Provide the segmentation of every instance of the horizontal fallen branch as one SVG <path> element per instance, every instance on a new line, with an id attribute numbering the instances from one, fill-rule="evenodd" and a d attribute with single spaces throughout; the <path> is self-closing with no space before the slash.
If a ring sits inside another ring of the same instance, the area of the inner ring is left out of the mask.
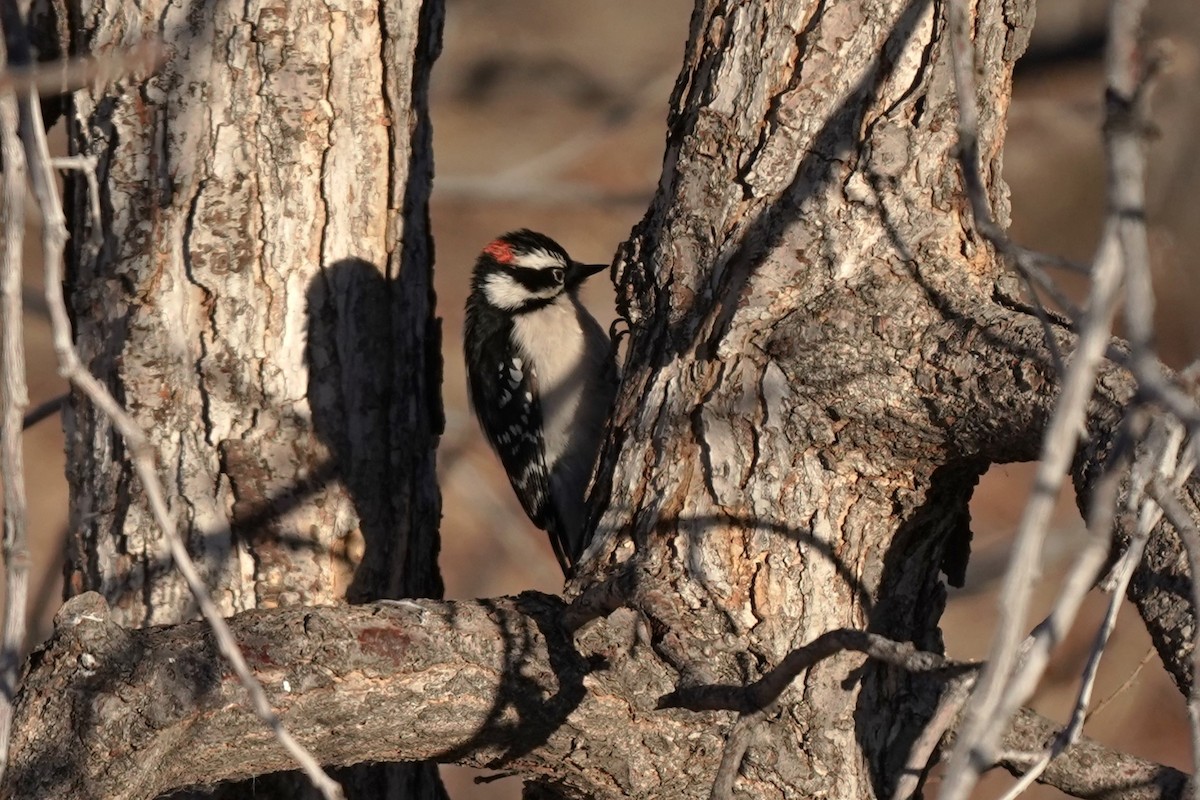
<path id="1" fill-rule="evenodd" d="M 274 708 L 297 739 L 325 765 L 431 759 L 485 766 L 513 765 L 532 775 L 561 770 L 587 732 L 605 745 L 588 748 L 587 792 L 601 796 L 640 792 L 639 783 L 652 774 L 682 786 L 693 782 L 722 741 L 712 722 L 684 712 L 653 712 L 653 697 L 639 711 L 615 672 L 590 677 L 591 665 L 579 656 L 560 623 L 565 606 L 556 598 L 528 593 L 517 598 L 463 602 L 422 601 L 360 606 L 281 609 L 241 613 L 228 620 L 235 637 Z M 248 708 L 244 690 L 220 655 L 205 623 L 127 630 L 111 620 L 101 596 L 91 592 L 69 600 L 57 617 L 53 638 L 31 656 L 18 697 L 10 766 L 0 797 L 151 798 L 180 787 L 238 779 L 294 767 L 294 763 Z M 655 737 L 666 735 L 693 748 L 685 763 L 651 766 Z M 644 775 L 629 768 L 628 759 L 647 764 Z"/>
<path id="2" fill-rule="evenodd" d="M 230 627 L 272 704 L 292 732 L 325 765 L 428 759 L 518 770 L 532 777 L 551 776 L 576 793 L 602 798 L 655 795 L 664 798 L 688 798 L 711 783 L 732 718 L 728 712 L 656 708 L 675 674 L 645 647 L 630 653 L 625 630 L 594 624 L 574 642 L 564 622 L 568 607 L 558 598 L 529 592 L 514 598 L 452 602 L 425 600 L 357 606 L 255 610 L 229 618 Z M 18 696 L 11 763 L 0 798 L 85 797 L 138 800 L 183 787 L 236 779 L 292 767 L 294 763 L 246 706 L 244 690 L 220 656 L 204 622 L 128 630 L 113 621 L 101 596 L 89 592 L 69 600 L 57 616 L 53 637 L 29 659 Z M 1185 775 L 1083 741 L 1053 763 L 1045 778 L 1063 790 L 1106 800 L 1172 800 L 1182 796 Z M 1049 722 L 1034 726 L 1023 714 L 1003 745 L 1013 752 L 1035 751 L 1053 731 Z M 1129 780 L 1104 784 L 1097 763 L 1122 771 Z M 678 747 L 671 759 L 660 758 L 664 737 Z"/>

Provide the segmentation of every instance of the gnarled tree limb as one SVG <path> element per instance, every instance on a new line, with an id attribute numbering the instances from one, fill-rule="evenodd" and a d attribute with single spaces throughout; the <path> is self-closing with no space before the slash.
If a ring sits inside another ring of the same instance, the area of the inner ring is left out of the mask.
<path id="1" fill-rule="evenodd" d="M 230 619 L 231 628 L 288 727 L 325 764 L 422 759 L 519 768 L 532 775 L 571 776 L 557 787 L 567 796 L 693 798 L 705 793 L 717 766 L 731 713 L 657 709 L 657 701 L 673 673 L 647 650 L 591 626 L 572 641 L 563 624 L 565 607 L 557 598 L 529 593 L 513 598 L 457 602 L 419 601 L 376 605 L 247 611 Z M 0 797 L 85 797 L 136 800 L 200 782 L 236 779 L 292 765 L 286 754 L 246 707 L 242 688 L 219 657 L 209 630 L 201 621 L 146 629 L 125 629 L 112 620 L 100 596 L 90 592 L 68 602 L 58 616 L 54 636 L 32 659 L 19 698 L 11 767 Z M 1048 770 L 1046 780 L 1086 798 L 1177 798 L 1185 780 L 1178 773 L 1083 742 L 1062 757 L 1096 759 L 1132 778 L 1100 788 L 1098 773 L 1072 785 L 1069 770 Z M 1009 751 L 1029 751 L 1040 745 L 1053 728 L 1026 715 L 1004 742 Z M 59 721 L 54 726 L 21 724 L 33 716 Z M 1157 794 L 1134 793 L 1151 784 L 1160 787 Z M 686 757 L 662 759 L 665 747 Z"/>

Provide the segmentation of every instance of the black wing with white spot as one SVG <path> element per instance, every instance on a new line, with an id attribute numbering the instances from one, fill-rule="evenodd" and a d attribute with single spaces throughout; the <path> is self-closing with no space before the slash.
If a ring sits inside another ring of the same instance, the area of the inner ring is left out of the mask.
<path id="1" fill-rule="evenodd" d="M 536 377 L 531 367 L 510 351 L 508 345 L 510 330 L 508 320 L 485 309 L 468 308 L 465 336 L 467 362 L 477 366 L 467 372 L 470 400 L 485 435 L 499 456 L 523 509 L 536 526 L 548 532 L 557 557 L 565 572 L 569 567 L 561 538 L 561 523 L 551 500 L 549 476 L 545 461 L 542 437 L 542 414 L 538 398 Z"/>

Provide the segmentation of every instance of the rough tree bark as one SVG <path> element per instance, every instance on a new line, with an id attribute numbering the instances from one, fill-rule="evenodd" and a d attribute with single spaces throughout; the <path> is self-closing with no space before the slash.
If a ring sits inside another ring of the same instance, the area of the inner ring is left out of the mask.
<path id="1" fill-rule="evenodd" d="M 326 764 L 420 757 L 519 768 L 545 790 L 567 797 L 700 798 L 708 795 L 733 714 L 677 708 L 696 687 L 749 684 L 798 646 L 836 628 L 861 629 L 937 652 L 944 577 L 960 580 L 969 544 L 968 500 L 988 464 L 1034 459 L 1058 382 L 1042 329 L 991 249 L 974 232 L 955 156 L 955 107 L 943 3 L 936 0 L 698 2 L 684 64 L 671 104 L 664 173 L 653 205 L 617 261 L 618 304 L 629 325 L 628 361 L 593 504 L 598 535 L 566 593 L 573 606 L 546 597 L 357 608 L 244 612 L 232 624 L 286 721 Z M 277 747 L 232 698 L 237 692 L 200 624 L 131 632 L 91 594 L 65 607 L 51 643 L 32 658 L 19 701 L 12 765 L 0 795 L 143 797 L 191 782 L 233 778 L 286 765 Z M 736 788 L 745 797 L 856 800 L 889 794 L 945 683 L 844 652 L 808 668 L 783 697 L 742 760 Z M 1032 0 L 975 0 L 970 5 L 976 51 L 982 166 L 998 218 L 1006 220 L 1006 192 L 998 173 L 1012 70 L 1032 25 Z M 154 280 L 135 296 L 150 307 L 170 289 L 198 303 L 204 348 L 157 389 L 193 386 L 217 362 L 219 322 L 236 298 L 212 293 L 194 265 L 169 282 L 172 250 L 160 248 Z M 1152 797 L 1182 792 L 1183 777 L 1087 748 L 1046 775 L 1087 773 L 1080 796 Z M 1109 364 L 1089 413 L 1090 444 L 1075 460 L 1076 489 L 1085 502 L 1133 387 L 1128 375 Z M 1046 728 L 1024 713 L 1006 745 L 1014 751 L 1042 746 Z M 168 429 L 178 398 L 162 404 L 156 397 L 127 399 Z M 195 203 L 163 233 L 213 225 Z M 152 713 L 163 693 L 188 698 L 178 715 Z M 263 229 L 251 266 L 284 246 Z M 187 758 L 146 758 L 176 740 L 188 742 Z M 145 312 L 130 304 L 120 333 L 139 332 Z M 38 768 L 78 746 L 84 753 L 54 772 Z M 238 759 L 214 757 L 232 737 L 238 738 Z M 1059 325 L 1057 346 L 1069 352 L 1074 333 Z M 236 399 L 262 415 L 265 395 Z M 178 185 L 177 171 L 157 169 L 168 181 L 142 191 Z M 68 719 L 63 731 L 37 725 L 38 719 Z M 214 480 L 237 500 L 238 479 Z M 286 482 L 273 465 L 253 473 Z M 163 344 L 155 369 L 177 355 Z M 224 210 L 247 214 L 245 198 Z M 122 364 L 109 353 L 97 366 Z"/>
<path id="2" fill-rule="evenodd" d="M 304 2 L 142 4 L 134 15 L 123 2 L 70 3 L 70 53 L 104 55 L 153 36 L 161 43 L 165 62 L 153 76 L 75 93 L 69 120 L 72 151 L 98 157 L 102 218 L 93 221 L 82 180 L 73 187 L 70 297 L 82 356 L 152 436 L 174 514 L 217 602 L 227 614 L 247 609 L 409 596 L 436 597 L 442 592 L 436 566 L 439 501 L 433 459 L 441 427 L 439 335 L 434 310 L 427 202 L 433 170 L 425 90 L 440 45 L 441 1 L 404 0 L 375 5 Z M 86 401 L 75 400 L 67 423 L 72 503 L 67 572 L 69 593 L 100 590 L 123 625 L 176 623 L 195 615 L 191 596 L 172 566 L 113 428 Z M 340 775 L 367 797 L 418 797 L 438 791 L 435 771 L 425 768 Z M 254 796 L 267 797 L 267 783 L 258 781 Z M 297 797 L 285 780 L 280 796 Z"/>
<path id="3" fill-rule="evenodd" d="M 1010 280 L 973 230 L 955 156 L 956 107 L 942 3 L 919 2 L 698 5 L 683 74 L 672 101 L 666 165 L 655 203 L 621 256 L 619 305 L 631 324 L 628 368 L 603 473 L 612 477 L 600 541 L 579 586 L 617 570 L 630 571 L 634 605 L 649 617 L 662 655 L 690 682 L 747 684 L 799 644 L 838 627 L 862 628 L 939 652 L 944 591 L 939 571 L 960 579 L 972 488 L 989 463 L 1032 459 L 1055 382 L 1038 323 L 1018 307 Z M 789 694 L 787 708 L 743 763 L 743 789 L 751 796 L 869 797 L 888 793 L 934 699 L 908 676 L 848 654 L 812 668 Z M 1012 69 L 1032 25 L 1032 3 L 973 2 L 983 162 L 996 208 L 1006 210 L 999 165 Z"/>

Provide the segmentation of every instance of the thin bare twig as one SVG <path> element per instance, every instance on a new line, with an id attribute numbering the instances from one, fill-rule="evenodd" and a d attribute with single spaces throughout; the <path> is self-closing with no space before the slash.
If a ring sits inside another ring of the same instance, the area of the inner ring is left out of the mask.
<path id="1" fill-rule="evenodd" d="M 1131 457 L 1145 422 L 1145 414 L 1134 409 L 1125 417 L 1103 472 L 1094 487 L 1088 518 L 1088 540 L 1067 575 L 1051 612 L 1034 630 L 1024 645 L 1019 641 L 1010 657 L 1011 663 L 1003 676 L 992 670 L 995 695 L 983 698 L 977 686 L 965 716 L 942 791 L 969 792 L 981 773 L 998 761 L 997 744 L 1009 718 L 1032 693 L 1049 660 L 1052 650 L 1063 638 L 1073 622 L 1085 596 L 1100 577 L 1109 552 L 1116 500 L 1124 472 L 1123 467 Z M 1028 571 L 1023 579 L 1031 584 L 1038 563 L 1034 560 L 1020 568 Z M 1009 588 L 1027 603 L 1031 585 Z M 989 674 L 991 664 L 985 663 L 980 680 Z M 1002 598 L 1000 614 L 1002 620 L 1007 610 Z M 1010 566 L 1005 583 L 1010 583 L 1014 567 Z M 992 649 L 996 653 L 1000 634 L 999 630 Z M 1028 503 L 1033 506 L 1037 493 Z"/>
<path id="2" fill-rule="evenodd" d="M 1182 800 L 1188 784 L 1188 776 L 1180 771 L 1121 752 L 1109 749 L 1093 741 L 1083 738 L 1050 764 L 1039 782 L 1059 789 L 1070 796 L 1095 800 Z M 1029 764 L 1026 755 L 1029 748 L 1039 746 L 1054 736 L 1059 726 L 1027 709 L 1021 709 L 1015 716 L 1005 738 L 1007 746 L 999 765 L 1015 774 L 1022 774 Z"/>
<path id="3" fill-rule="evenodd" d="M 1116 689 L 1098 703 L 1088 712 L 1085 723 L 1100 715 L 1104 710 L 1133 686 L 1145 667 L 1154 657 L 1156 652 L 1153 646 L 1147 648 L 1142 658 L 1127 677 Z"/>
<path id="4" fill-rule="evenodd" d="M 23 413 L 28 404 L 22 324 L 22 291 L 26 164 L 18 133 L 18 113 L 16 99 L 11 93 L 0 92 L 0 149 L 3 159 L 4 203 L 0 215 L 3 225 L 4 244 L 0 264 L 0 473 L 3 477 L 4 493 L 3 552 L 5 565 L 4 620 L 0 640 L 0 779 L 7 766 L 15 692 L 26 635 L 25 623 L 28 587 L 29 557 L 27 541 L 27 514 L 22 443 Z M 0 41 L 0 51 L 6 51 L 4 44 Z"/>
<path id="5" fill-rule="evenodd" d="M 1084 725 L 1100 662 L 1115 626 L 1121 605 L 1135 568 L 1140 561 L 1151 531 L 1157 522 L 1158 515 L 1149 503 L 1143 503 L 1136 532 L 1113 572 L 1117 577 L 1115 583 L 1109 590 L 1109 601 L 1105 615 L 1098 629 L 1085 666 L 1071 717 L 1068 723 L 1016 784 L 1003 796 L 1002 800 L 1014 800 L 1043 775 L 1050 762 L 1079 740 Z M 1177 458 L 1181 441 L 1176 439 L 1172 447 L 1168 444 L 1159 458 L 1154 458 L 1160 471 L 1165 471 L 1164 460 L 1169 460 L 1173 470 Z"/>
<path id="6" fill-rule="evenodd" d="M 35 199 L 43 217 L 43 252 L 45 275 L 45 295 L 52 325 L 54 345 L 61 374 L 107 416 L 125 440 L 132 463 L 153 514 L 164 535 L 175 565 L 187 583 L 221 650 L 249 695 L 252 707 L 327 800 L 340 800 L 344 797 L 340 785 L 328 776 L 307 750 L 286 729 L 248 665 L 225 620 L 209 594 L 181 538 L 166 503 L 165 492 L 155 464 L 154 448 L 140 427 L 93 375 L 83 366 L 74 347 L 71 326 L 62 292 L 64 246 L 67 240 L 67 230 L 42 121 L 37 91 L 32 89 L 20 98 L 20 129 Z M 4 25 L 7 41 L 25 40 L 24 24 L 13 0 L 3 0 Z"/>
<path id="7" fill-rule="evenodd" d="M 1178 534 L 1189 559 L 1193 614 L 1200 614 L 1200 546 L 1194 520 L 1177 500 L 1174 492 L 1187 480 L 1195 463 L 1200 412 L 1193 398 L 1169 380 L 1154 351 L 1154 302 L 1145 214 L 1145 195 L 1147 108 L 1150 83 L 1162 63 L 1161 53 L 1142 58 L 1139 36 L 1146 0 L 1112 0 L 1109 15 L 1109 40 L 1106 52 L 1106 98 L 1105 143 L 1109 166 L 1108 187 L 1109 212 L 1127 270 L 1127 295 L 1124 318 L 1131 347 L 1131 366 L 1142 396 L 1159 403 L 1186 423 L 1192 435 L 1192 456 L 1187 466 L 1170 473 L 1162 469 L 1139 487 L 1153 497 L 1155 511 L 1166 514 Z M 1200 771 L 1200 633 L 1193 629 L 1192 676 L 1188 705 L 1194 768 Z M 1200 800 L 1200 780 L 1191 786 L 1193 798 Z"/>
<path id="8" fill-rule="evenodd" d="M 973 75 L 975 67 L 975 53 L 970 33 L 964 0 L 952 0 L 948 5 L 948 22 L 955 87 L 959 111 L 957 129 L 957 154 L 973 216 L 975 229 L 1007 259 L 1026 275 L 1041 275 L 1042 264 L 1060 267 L 1084 274 L 1090 272 L 1087 268 L 1065 259 L 1024 248 L 1012 241 L 1005 230 L 995 221 L 981 171 L 978 135 L 978 106 Z"/>
<path id="9" fill-rule="evenodd" d="M 1128 363 L 1143 395 L 1161 404 L 1191 427 L 1200 426 L 1200 409 L 1194 400 L 1168 377 L 1155 353 L 1153 326 L 1155 308 L 1146 225 L 1145 175 L 1146 169 L 1145 141 L 1148 128 L 1148 98 L 1152 84 L 1165 59 L 1159 50 L 1150 48 L 1144 57 L 1139 36 L 1146 0 L 1114 0 L 1110 6 L 1109 23 L 1109 43 L 1106 53 L 1106 112 L 1104 129 L 1108 168 L 1108 212 L 1126 267 L 1126 296 L 1124 318 L 1132 352 Z"/>
<path id="10" fill-rule="evenodd" d="M 1028 273 L 1021 272 L 1021 277 L 1027 291 L 1032 306 L 1042 328 L 1045 342 L 1050 353 L 1055 374 L 1060 376 L 1066 372 L 1066 363 L 1055 335 L 1049 315 L 1043 303 L 1036 287 Z"/>
<path id="11" fill-rule="evenodd" d="M 1139 800 L 1179 800 L 1188 786 L 1187 776 L 1177 770 L 1109 749 L 1085 738 L 1081 738 L 1048 766 L 1038 781 L 1076 797 Z M 910 754 L 892 800 L 908 800 L 919 786 L 922 773 L 927 769 L 932 754 L 943 735 L 952 747 L 962 727 L 953 715 L 961 709 L 976 674 L 966 674 L 947 684 L 938 708 Z M 998 751 L 996 764 L 1019 776 L 1037 762 L 1038 754 L 1033 751 L 1058 733 L 1058 725 L 1023 707 L 1015 715 L 1003 738 L 1003 749 Z M 1031 636 L 1023 645 L 1021 658 L 1025 657 L 1034 643 Z M 930 754 L 921 758 L 915 757 L 917 751 Z"/>
<path id="12" fill-rule="evenodd" d="M 975 682 L 977 674 L 972 673 L 958 677 L 947 684 L 937 708 L 918 738 L 914 741 L 904 768 L 892 796 L 892 800 L 905 800 L 914 796 L 937 748 L 943 737 L 952 730 Z M 1154 654 L 1154 649 L 1150 648 L 1143 659 L 1121 686 L 1083 717 L 1085 722 L 1101 711 L 1129 687 Z M 1031 768 L 1039 759 L 1037 754 L 1029 753 L 1018 759 L 1013 753 L 999 753 L 996 762 L 1016 766 L 1019 762 L 1022 768 Z M 1036 638 L 1031 635 L 1021 644 L 1020 661 L 1026 660 L 1036 644 Z M 1034 631 L 1054 628 L 1048 617 Z M 1119 602 L 1124 592 L 1114 594 L 1114 602 Z M 1078 741 L 1077 735 L 1067 746 Z M 1093 648 L 1094 653 L 1103 648 Z"/>
<path id="13" fill-rule="evenodd" d="M 1077 324 L 1083 313 L 1072 301 L 1055 281 L 1041 269 L 1032 266 L 1018 271 L 1030 287 L 1038 287 L 1047 294 L 1061 310 L 1072 322 Z"/>
<path id="14" fill-rule="evenodd" d="M 1028 249 L 1017 244 L 995 220 L 981 171 L 978 136 L 978 107 L 973 76 L 975 60 L 965 7 L 965 0 L 950 0 L 948 14 L 953 70 L 959 111 L 957 129 L 957 153 L 976 231 L 992 245 L 1006 262 L 1013 266 L 1031 289 L 1034 284 L 1041 286 L 1076 322 L 1082 317 L 1067 297 L 1043 271 L 1043 265 L 1064 268 L 1077 273 L 1088 274 L 1088 269 L 1067 259 Z M 1062 363 L 1053 329 L 1035 293 L 1032 298 L 1049 349 L 1060 372 Z"/>
<path id="15" fill-rule="evenodd" d="M 891 800 L 907 800 L 916 794 L 938 746 L 945 734 L 957 719 L 974 685 L 977 675 L 973 673 L 960 676 L 948 683 L 933 714 L 913 744 L 903 770 L 898 779 Z"/>
<path id="16" fill-rule="evenodd" d="M 1135 535 L 1113 572 L 1115 578 L 1107 611 L 1086 665 L 1071 722 L 1057 734 L 1051 747 L 1039 753 L 995 753 L 995 763 L 1006 763 L 1024 772 L 1022 779 L 1004 798 L 1015 798 L 1035 781 L 1040 781 L 1051 762 L 1079 741 L 1092 692 L 1100 658 L 1108 642 L 1129 580 L 1159 517 L 1147 502 L 1141 502 L 1139 522 Z M 1031 663 L 1045 662 L 1051 647 L 1067 629 L 1062 615 L 1072 616 L 1079 601 L 1098 576 L 1103 553 L 1107 551 L 1107 539 L 1093 536 L 1091 545 L 1095 550 L 1080 557 L 1066 582 L 1063 594 L 1047 617 L 1021 647 L 1012 684 L 1022 683 Z M 1178 486 L 1189 478 L 1195 465 L 1188 451 L 1182 451 L 1183 435 L 1182 427 L 1160 419 L 1151 428 L 1149 452 L 1139 461 L 1133 476 L 1132 502 L 1140 502 L 1147 484 L 1158 476 L 1168 476 Z M 1110 459 L 1096 488 L 1089 518 L 1089 531 L 1111 530 L 1114 505 L 1123 473 L 1120 467 L 1139 438 L 1148 413 L 1135 410 L 1122 426 Z M 962 704 L 948 688 L 940 708 L 913 747 L 893 799 L 902 800 L 913 794 L 932 751 L 950 724 L 942 718 L 942 708 L 948 705 L 956 709 Z M 1133 680 L 1132 675 L 1114 697 Z M 1097 711 L 1113 699 L 1110 695 Z"/>

